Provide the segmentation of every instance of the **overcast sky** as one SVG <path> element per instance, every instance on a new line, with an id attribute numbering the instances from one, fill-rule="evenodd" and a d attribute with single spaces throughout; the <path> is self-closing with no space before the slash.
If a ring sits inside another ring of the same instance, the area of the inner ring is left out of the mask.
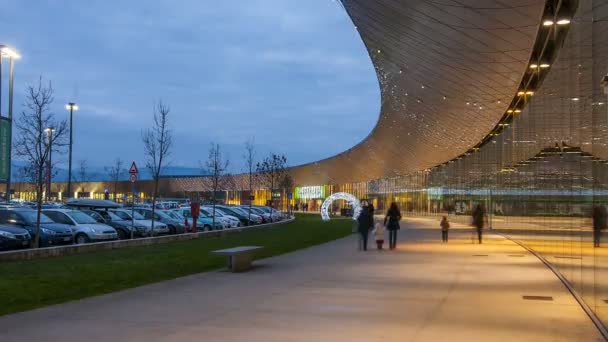
<path id="1" fill-rule="evenodd" d="M 367 135 L 377 120 L 379 107 L 379 91 L 374 72 L 362 42 L 348 17 L 339 4 L 332 0 L 257 0 L 235 1 L 192 0 L 85 0 L 36 0 L 18 1 L 0 0 L 0 43 L 15 46 L 23 56 L 16 66 L 15 103 L 17 111 L 22 109 L 24 88 L 41 77 L 52 82 L 56 92 L 54 110 L 58 117 L 66 117 L 65 102 L 76 101 L 81 109 L 75 116 L 74 160 L 87 159 L 89 165 L 104 166 L 117 157 L 144 163 L 141 129 L 149 126 L 154 103 L 161 99 L 171 106 L 175 145 L 170 163 L 175 166 L 196 166 L 207 157 L 210 142 L 218 142 L 230 157 L 233 170 L 242 171 L 243 142 L 254 135 L 259 155 L 273 151 L 286 154 L 291 166 L 327 157 L 349 148 Z"/>

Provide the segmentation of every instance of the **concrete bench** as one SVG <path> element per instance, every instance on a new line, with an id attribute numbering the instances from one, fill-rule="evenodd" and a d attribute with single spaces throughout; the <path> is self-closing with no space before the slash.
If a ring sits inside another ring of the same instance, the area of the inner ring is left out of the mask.
<path id="1" fill-rule="evenodd" d="M 227 256 L 227 265 L 229 269 L 233 272 L 239 272 L 251 269 L 253 257 L 256 252 L 264 247 L 258 246 L 241 246 L 227 249 L 212 251 L 211 253 L 215 255 Z"/>

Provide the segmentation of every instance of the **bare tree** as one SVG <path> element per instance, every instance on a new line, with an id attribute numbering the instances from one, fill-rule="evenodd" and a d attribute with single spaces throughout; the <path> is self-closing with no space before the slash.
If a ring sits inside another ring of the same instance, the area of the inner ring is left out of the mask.
<path id="1" fill-rule="evenodd" d="M 212 227 L 215 227 L 216 210 L 217 196 L 217 192 L 221 189 L 224 184 L 226 180 L 226 174 L 229 163 L 228 159 L 224 159 L 220 149 L 220 145 L 215 143 L 211 143 L 208 159 L 206 163 L 207 171 L 211 174 L 212 182 L 212 190 L 213 192 L 212 197 L 213 213 L 212 211 L 213 218 L 213 222 Z"/>
<path id="2" fill-rule="evenodd" d="M 155 217 L 156 202 L 158 195 L 159 182 L 160 176 L 169 156 L 172 145 L 172 132 L 169 127 L 169 121 L 170 107 L 164 104 L 161 100 L 154 108 L 153 121 L 153 127 L 142 132 L 142 138 L 144 145 L 144 150 L 146 158 L 146 166 L 151 172 L 153 178 L 154 184 L 152 203 L 152 217 Z M 154 235 L 154 220 L 152 220 L 152 226 L 150 231 L 150 235 Z"/>
<path id="3" fill-rule="evenodd" d="M 113 200 L 116 201 L 117 187 L 120 180 L 122 173 L 126 174 L 126 171 L 123 166 L 123 162 L 120 158 L 116 158 L 114 161 L 112 166 L 104 168 L 106 171 L 112 183 L 113 189 Z"/>
<path id="4" fill-rule="evenodd" d="M 249 195 L 250 197 L 248 198 L 249 202 L 248 218 L 251 222 L 251 214 L 253 190 L 253 184 L 255 168 L 255 139 L 252 137 L 245 142 L 245 153 L 243 157 L 245 161 L 246 169 L 248 175 Z"/>
<path id="5" fill-rule="evenodd" d="M 258 177 L 260 181 L 260 185 L 270 190 L 272 200 L 272 193 L 279 185 L 281 180 L 284 179 L 285 175 L 287 172 L 287 160 L 285 156 L 272 153 L 267 157 L 260 163 L 257 163 L 256 170 Z"/>
<path id="6" fill-rule="evenodd" d="M 79 161 L 79 167 L 77 176 L 81 191 L 82 192 L 84 192 L 85 188 L 86 182 L 88 182 L 90 178 L 89 176 L 88 169 L 87 161 L 88 160 L 84 159 Z"/>
<path id="7" fill-rule="evenodd" d="M 287 169 L 284 172 L 281 179 L 279 179 L 279 187 L 283 195 L 284 194 L 287 198 L 287 209 L 289 214 L 291 214 L 291 209 L 289 201 L 289 197 L 288 195 L 292 190 L 294 187 L 294 182 L 293 178 Z"/>
<path id="8" fill-rule="evenodd" d="M 60 153 L 66 145 L 67 121 L 57 121 L 50 108 L 54 100 L 54 92 L 50 82 L 45 87 L 41 76 L 37 85 L 27 87 L 24 109 L 15 123 L 17 131 L 14 148 L 15 154 L 26 160 L 28 170 L 23 173 L 33 181 L 35 188 L 37 219 L 34 240 L 34 246 L 38 248 L 40 239 L 40 212 L 43 199 L 43 192 L 46 166 L 51 150 Z M 46 132 L 48 128 L 53 128 L 53 134 L 49 137 Z"/>

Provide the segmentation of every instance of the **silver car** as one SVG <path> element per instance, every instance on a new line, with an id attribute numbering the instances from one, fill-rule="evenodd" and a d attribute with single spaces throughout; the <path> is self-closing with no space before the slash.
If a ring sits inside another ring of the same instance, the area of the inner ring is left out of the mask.
<path id="1" fill-rule="evenodd" d="M 90 242 L 110 241 L 118 239 L 118 235 L 115 229 L 105 224 L 99 223 L 90 216 L 78 210 L 64 209 L 46 209 L 41 211 L 52 220 L 57 223 L 65 224 L 70 226 L 74 234 L 74 242 L 77 244 L 82 244 Z"/>

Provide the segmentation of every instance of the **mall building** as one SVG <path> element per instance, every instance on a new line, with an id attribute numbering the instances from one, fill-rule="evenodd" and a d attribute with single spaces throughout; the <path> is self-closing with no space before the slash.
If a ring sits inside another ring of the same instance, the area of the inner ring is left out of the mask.
<path id="1" fill-rule="evenodd" d="M 341 0 L 342 5 L 362 39 L 375 69 L 381 93 L 378 122 L 366 138 L 354 147 L 333 157 L 290 169 L 296 185 L 295 189 L 257 190 L 251 193 L 243 176 L 236 176 L 232 188 L 225 189 L 220 197 L 227 203 L 247 203 L 251 195 L 257 205 L 272 201 L 278 205 L 317 210 L 325 197 L 337 192 L 346 192 L 370 201 L 381 211 L 394 200 L 406 215 L 451 216 L 453 221 L 469 223 L 472 208 L 481 203 L 486 209 L 490 227 L 517 240 L 543 257 L 561 272 L 588 308 L 601 322 L 608 323 L 608 248 L 593 248 L 591 216 L 593 205 L 608 205 L 608 0 L 487 0 L 443 1 Z M 161 180 L 161 194 L 167 197 L 186 197 L 210 192 L 210 179 L 203 177 L 174 177 Z M 108 182 L 76 184 L 77 195 L 102 199 L 107 188 L 120 199 L 131 196 L 131 183 L 122 182 L 114 189 Z M 153 185 L 147 181 L 136 184 L 139 198 L 149 197 Z M 15 185 L 16 197 L 28 198 L 28 185 Z M 56 198 L 66 188 L 65 184 L 53 184 L 52 195 Z"/>

